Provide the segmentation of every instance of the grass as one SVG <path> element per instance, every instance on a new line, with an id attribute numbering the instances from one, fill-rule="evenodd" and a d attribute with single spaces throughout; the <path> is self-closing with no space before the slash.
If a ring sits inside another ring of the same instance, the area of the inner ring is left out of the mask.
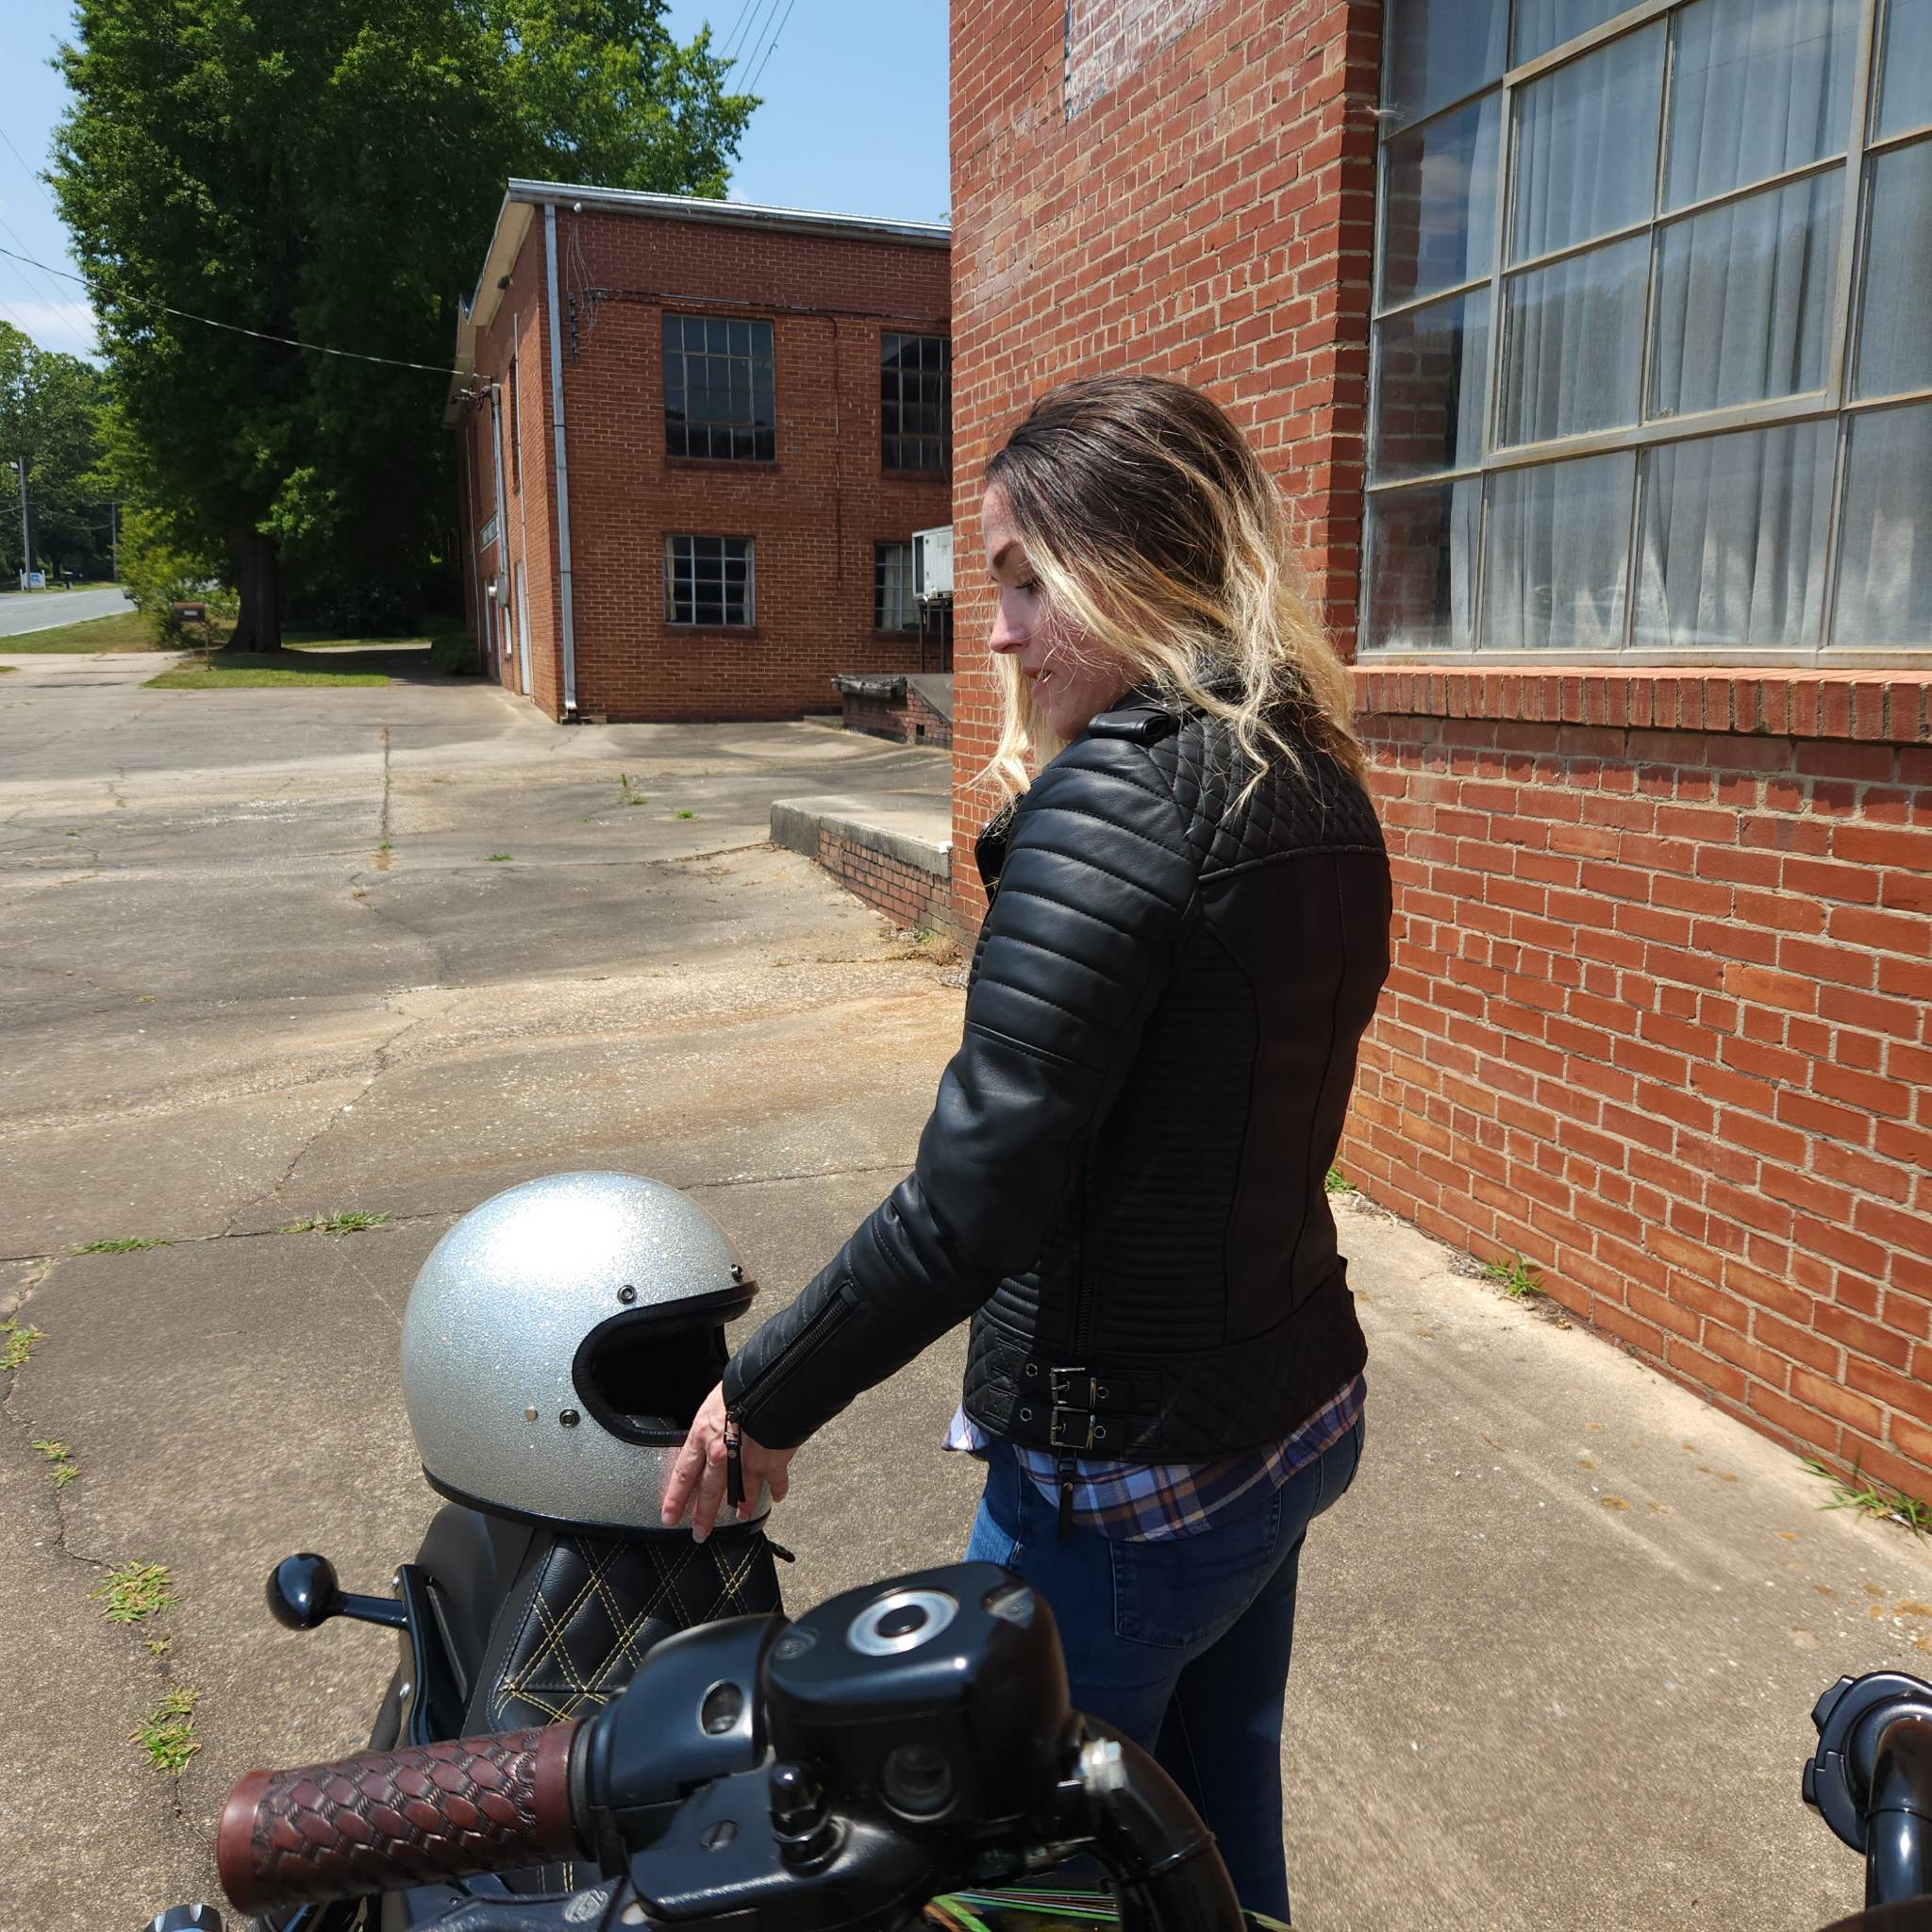
<path id="1" fill-rule="evenodd" d="M 193 1734 L 193 1710 L 199 1692 L 178 1689 L 168 1691 L 153 1713 L 140 1722 L 128 1737 L 139 1745 L 153 1768 L 177 1775 L 202 1747 Z"/>
<path id="2" fill-rule="evenodd" d="M 348 1211 L 328 1216 L 304 1219 L 284 1225 L 278 1231 L 284 1233 L 314 1232 L 341 1236 L 380 1227 L 390 1220 L 389 1212 Z"/>
<path id="3" fill-rule="evenodd" d="M 65 1487 L 79 1476 L 80 1471 L 64 1443 L 51 1439 L 33 1441 L 30 1446 L 53 1465 L 52 1474 L 57 1491 Z"/>
<path id="4" fill-rule="evenodd" d="M 107 1599 L 106 1618 L 114 1623 L 132 1625 L 175 1605 L 177 1600 L 171 1574 L 164 1565 L 131 1561 L 110 1570 L 105 1581 L 89 1594 L 92 1599 Z"/>
<path id="5" fill-rule="evenodd" d="M 696 816 L 695 811 L 690 808 L 679 808 L 675 815 L 680 820 L 693 820 Z"/>
<path id="6" fill-rule="evenodd" d="M 1360 1191 L 1344 1175 L 1339 1167 L 1331 1166 L 1327 1172 L 1324 1182 L 1325 1191 L 1331 1195 L 1353 1195 Z"/>
<path id="7" fill-rule="evenodd" d="M 44 653 L 145 652 L 158 649 L 146 620 L 133 610 L 11 637 L 0 638 L 0 653 Z"/>
<path id="8" fill-rule="evenodd" d="M 1805 1458 L 1803 1468 L 1829 1484 L 1834 1492 L 1830 1500 L 1818 1506 L 1823 1508 L 1850 1508 L 1870 1516 L 1900 1524 L 1922 1536 L 1932 1530 L 1932 1504 L 1912 1497 L 1901 1491 L 1888 1491 L 1865 1476 L 1859 1464 L 1855 1460 L 1849 1482 L 1816 1458 Z"/>
<path id="9" fill-rule="evenodd" d="M 1527 1262 L 1520 1253 L 1515 1253 L 1507 1260 L 1496 1259 L 1484 1264 L 1484 1275 L 1501 1287 L 1512 1297 L 1522 1299 L 1542 1294 L 1539 1268 Z"/>
<path id="10" fill-rule="evenodd" d="M 386 673 L 359 668 L 355 662 L 334 663 L 320 651 L 305 650 L 290 653 L 263 655 L 218 652 L 208 658 L 199 658 L 145 681 L 144 688 L 192 691 L 307 687 L 385 687 L 392 681 Z"/>
<path id="11" fill-rule="evenodd" d="M 31 1355 L 34 1344 L 43 1338 L 43 1332 L 12 1318 L 0 1322 L 0 1371 L 16 1371 L 25 1365 Z"/>
<path id="12" fill-rule="evenodd" d="M 122 1254 L 142 1251 L 171 1243 L 164 1238 L 121 1238 L 99 1240 L 83 1244 L 73 1251 L 78 1255 Z"/>
<path id="13" fill-rule="evenodd" d="M 635 786 L 626 774 L 620 772 L 620 805 L 627 807 L 641 807 L 649 804 L 648 797 Z"/>
<path id="14" fill-rule="evenodd" d="M 506 852 L 495 852 L 486 856 L 486 862 L 512 862 L 512 855 Z"/>

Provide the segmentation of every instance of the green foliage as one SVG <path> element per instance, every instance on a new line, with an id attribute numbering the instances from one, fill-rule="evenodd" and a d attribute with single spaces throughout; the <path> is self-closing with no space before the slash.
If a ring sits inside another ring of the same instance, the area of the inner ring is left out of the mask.
<path id="1" fill-rule="evenodd" d="M 152 1714 L 142 1719 L 129 1734 L 130 1740 L 139 1744 L 153 1768 L 177 1775 L 203 1745 L 193 1735 L 193 1709 L 200 1692 L 176 1688 L 166 1694 Z"/>
<path id="2" fill-rule="evenodd" d="M 131 1561 L 110 1570 L 105 1581 L 89 1594 L 92 1599 L 107 1599 L 106 1618 L 118 1624 L 134 1624 L 175 1605 L 177 1600 L 170 1572 L 162 1565 Z"/>
<path id="3" fill-rule="evenodd" d="M 1802 1467 L 1832 1486 L 1833 1498 L 1818 1507 L 1824 1508 L 1852 1508 L 1859 1513 L 1900 1524 L 1921 1536 L 1932 1530 L 1932 1504 L 1884 1487 L 1864 1476 L 1861 1466 L 1855 1460 L 1849 1481 L 1815 1458 L 1805 1458 Z"/>
<path id="4" fill-rule="evenodd" d="M 0 574 L 9 589 L 16 580 L 22 558 L 19 482 L 13 464 L 18 458 L 26 461 L 29 535 L 36 567 L 104 574 L 109 553 L 108 491 L 96 470 L 102 454 L 101 414 L 107 394 L 102 373 L 76 357 L 42 349 L 18 328 L 0 321 Z"/>
<path id="5" fill-rule="evenodd" d="M 729 64 L 711 55 L 708 30 L 680 46 L 664 25 L 662 0 L 322 0 L 272 8 L 231 0 L 76 0 L 73 40 L 59 57 L 74 106 L 59 129 L 51 178 L 102 326 L 118 406 L 114 472 L 127 495 L 169 509 L 175 549 L 219 558 L 242 594 L 238 646 L 278 642 L 281 567 L 287 559 L 299 608 L 350 629 L 386 629 L 420 608 L 427 580 L 455 555 L 453 441 L 441 426 L 459 293 L 471 288 L 511 174 L 678 192 L 721 193 L 754 99 L 725 92 Z M 170 308 L 264 332 L 427 365 L 416 370 L 314 353 L 181 320 Z"/>
<path id="6" fill-rule="evenodd" d="M 92 1255 L 124 1254 L 150 1249 L 158 1246 L 171 1244 L 163 1238 L 112 1238 L 94 1241 L 78 1246 L 74 1252 L 80 1255 Z"/>
<path id="7" fill-rule="evenodd" d="M 466 675 L 477 673 L 479 669 L 476 644 L 462 631 L 438 631 L 430 635 L 430 660 L 434 668 L 448 675 Z"/>
<path id="8" fill-rule="evenodd" d="M 391 682 L 386 672 L 369 670 L 353 662 L 332 663 L 319 653 L 297 651 L 271 654 L 221 651 L 205 662 L 197 659 L 145 680 L 144 688 L 188 691 L 299 687 L 382 687 Z"/>
<path id="9" fill-rule="evenodd" d="M 512 862 L 512 855 L 506 852 L 494 852 L 486 856 L 487 862 Z"/>
<path id="10" fill-rule="evenodd" d="M 619 805 L 625 807 L 641 807 L 648 804 L 648 798 L 633 782 L 625 773 L 620 772 L 620 792 Z"/>
<path id="11" fill-rule="evenodd" d="M 283 1226 L 278 1231 L 284 1233 L 315 1232 L 336 1235 L 343 1235 L 374 1229 L 386 1224 L 391 1216 L 386 1212 L 348 1211 L 324 1217 L 315 1217 L 300 1220 Z"/>
<path id="12" fill-rule="evenodd" d="M 160 510 L 135 504 L 123 516 L 120 552 L 120 575 L 123 587 L 136 606 L 155 643 L 171 647 L 186 642 L 185 627 L 172 608 L 178 602 L 208 602 L 211 617 L 234 618 L 234 598 L 222 579 L 224 565 L 209 552 L 192 547 L 183 538 L 178 521 Z"/>
<path id="13" fill-rule="evenodd" d="M 1326 1173 L 1324 1184 L 1326 1194 L 1339 1196 L 1353 1195 L 1359 1191 L 1355 1185 L 1346 1178 L 1339 1167 L 1331 1166 Z"/>
<path id="14" fill-rule="evenodd" d="M 1497 1259 L 1484 1264 L 1484 1274 L 1513 1297 L 1521 1299 L 1542 1294 L 1539 1269 L 1517 1252 L 1507 1260 Z"/>
<path id="15" fill-rule="evenodd" d="M 25 1366 L 31 1355 L 33 1347 L 43 1336 L 43 1331 L 24 1324 L 13 1318 L 0 1321 L 0 1371 L 15 1371 Z"/>
<path id="16" fill-rule="evenodd" d="M 79 1477 L 80 1471 L 66 1444 L 57 1440 L 43 1439 L 32 1441 L 31 1447 L 51 1464 L 54 1484 L 58 1491 Z"/>

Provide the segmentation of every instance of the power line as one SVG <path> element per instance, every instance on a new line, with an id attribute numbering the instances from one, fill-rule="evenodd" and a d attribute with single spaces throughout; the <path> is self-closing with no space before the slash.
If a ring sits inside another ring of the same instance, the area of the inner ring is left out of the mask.
<path id="1" fill-rule="evenodd" d="M 467 375 L 473 373 L 445 365 L 434 365 L 342 349 L 247 327 L 160 304 L 162 313 L 256 339 L 339 358 L 451 375 Z M 22 261 L 51 274 L 85 285 L 83 277 L 52 267 L 2 247 L 0 256 Z"/>
<path id="2" fill-rule="evenodd" d="M 796 0 L 788 0 L 784 16 L 780 19 L 762 58 L 746 89 L 747 92 L 755 92 L 759 79 L 777 46 L 791 11 L 796 4 Z"/>
<path id="3" fill-rule="evenodd" d="M 748 66 L 751 52 L 762 38 L 765 24 L 775 9 L 776 0 L 755 0 L 749 24 L 745 35 L 737 43 L 736 56 L 741 66 Z"/>
<path id="4" fill-rule="evenodd" d="M 729 46 L 736 37 L 753 5 L 753 0 L 743 0 L 730 31 L 719 40 L 720 58 L 729 58 Z"/>
<path id="5" fill-rule="evenodd" d="M 47 192 L 45 184 L 39 174 L 27 163 L 4 128 L 0 126 L 0 139 L 33 181 L 53 212 L 58 217 L 58 210 Z"/>
<path id="6" fill-rule="evenodd" d="M 31 287 L 38 297 L 58 306 L 57 298 L 44 287 L 26 275 L 24 271 L 16 270 L 21 279 Z M 4 216 L 0 216 L 0 230 L 4 230 L 22 249 L 28 245 L 22 236 L 5 220 Z"/>

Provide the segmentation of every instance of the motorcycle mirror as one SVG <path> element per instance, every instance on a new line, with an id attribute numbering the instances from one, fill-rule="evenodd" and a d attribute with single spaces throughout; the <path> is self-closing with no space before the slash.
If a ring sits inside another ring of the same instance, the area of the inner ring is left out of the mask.
<path id="1" fill-rule="evenodd" d="M 408 1624 L 405 1607 L 397 1600 L 345 1593 L 340 1588 L 334 1565 L 325 1557 L 306 1551 L 285 1557 L 269 1575 L 265 1592 L 268 1608 L 276 1622 L 292 1630 L 312 1630 L 338 1615 L 400 1629 Z"/>

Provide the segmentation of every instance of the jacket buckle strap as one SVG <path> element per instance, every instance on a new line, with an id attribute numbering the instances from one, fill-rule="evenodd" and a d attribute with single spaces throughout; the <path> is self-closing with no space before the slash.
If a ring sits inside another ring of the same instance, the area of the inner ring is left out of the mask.
<path id="1" fill-rule="evenodd" d="M 1049 1432 L 1050 1447 L 1073 1451 L 1091 1451 L 1097 1445 L 1100 1419 L 1093 1410 L 1058 1406 L 1051 1410 Z"/>

